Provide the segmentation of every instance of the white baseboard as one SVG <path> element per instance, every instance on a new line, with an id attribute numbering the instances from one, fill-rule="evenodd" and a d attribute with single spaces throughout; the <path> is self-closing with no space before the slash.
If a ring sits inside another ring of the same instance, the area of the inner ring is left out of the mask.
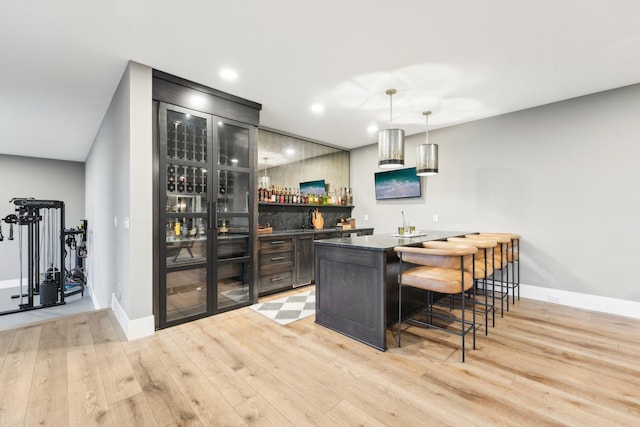
<path id="1" fill-rule="evenodd" d="M 155 327 L 154 316 L 149 316 L 131 321 L 113 293 L 112 295 L 111 307 L 118 321 L 129 341 L 148 336 L 154 335 Z"/>
<path id="2" fill-rule="evenodd" d="M 98 310 L 103 308 L 100 304 L 90 283 L 86 283 L 85 287 L 88 291 L 90 296 L 91 296 L 92 302 L 95 309 Z"/>
<path id="3" fill-rule="evenodd" d="M 9 279 L 11 280 L 6 280 L 0 281 L 0 289 L 4 289 L 8 288 L 19 287 L 20 285 L 20 280 L 18 279 Z M 23 280 L 23 286 L 26 286 L 26 280 Z"/>
<path id="4" fill-rule="evenodd" d="M 638 319 L 640 319 L 640 302 L 631 301 L 607 297 L 586 294 L 556 289 L 520 284 L 520 297 L 543 301 L 578 308 L 596 311 Z"/>

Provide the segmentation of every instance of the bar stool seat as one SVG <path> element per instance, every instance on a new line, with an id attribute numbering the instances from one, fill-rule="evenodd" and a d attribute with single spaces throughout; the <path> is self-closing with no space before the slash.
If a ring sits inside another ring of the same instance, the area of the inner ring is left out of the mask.
<path id="1" fill-rule="evenodd" d="M 400 271 L 398 279 L 398 291 L 399 309 L 397 345 L 401 347 L 402 321 L 402 288 L 408 286 L 427 290 L 426 321 L 418 320 L 415 315 L 408 319 L 409 323 L 424 327 L 437 329 L 461 336 L 462 359 L 463 363 L 465 359 L 465 338 L 468 332 L 472 332 L 473 338 L 473 346 L 475 350 L 475 304 L 472 305 L 473 313 L 471 321 L 465 319 L 465 291 L 470 289 L 475 290 L 474 283 L 474 255 L 478 249 L 473 246 L 456 244 L 449 242 L 425 242 L 424 248 L 408 247 L 399 247 L 393 248 L 400 260 Z M 433 292 L 449 294 L 460 294 L 462 299 L 461 314 L 459 319 L 453 315 L 447 316 L 433 312 Z M 444 320 L 449 323 L 457 322 L 462 326 L 457 330 L 433 322 L 433 318 Z M 403 263 L 408 263 L 419 265 L 403 271 Z"/>

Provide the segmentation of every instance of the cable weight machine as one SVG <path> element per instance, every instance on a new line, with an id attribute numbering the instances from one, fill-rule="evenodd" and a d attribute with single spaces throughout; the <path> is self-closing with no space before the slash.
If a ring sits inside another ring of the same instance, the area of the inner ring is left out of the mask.
<path id="1" fill-rule="evenodd" d="M 15 205 L 15 213 L 0 219 L 0 242 L 4 239 L 1 226 L 2 221 L 9 225 L 9 240 L 14 240 L 14 226 L 17 227 L 18 243 L 19 248 L 20 294 L 11 297 L 20 299 L 18 309 L 0 312 L 0 315 L 9 314 L 66 304 L 65 297 L 79 293 L 84 294 L 85 275 L 82 261 L 86 255 L 86 219 L 79 229 L 64 230 L 65 212 L 64 202 L 53 200 L 38 200 L 31 198 L 15 198 L 9 201 Z M 76 251 L 76 269 L 65 270 L 65 244 Z M 81 274 L 75 271 L 75 278 L 72 286 L 80 286 L 80 289 L 66 292 L 66 283 L 74 270 L 80 270 Z M 23 260 L 24 253 L 23 246 L 26 233 L 26 266 Z M 39 295 L 40 305 L 35 304 L 35 295 Z M 25 268 L 26 267 L 26 293 L 24 289 Z M 79 236 L 81 241 L 78 245 L 75 239 Z"/>

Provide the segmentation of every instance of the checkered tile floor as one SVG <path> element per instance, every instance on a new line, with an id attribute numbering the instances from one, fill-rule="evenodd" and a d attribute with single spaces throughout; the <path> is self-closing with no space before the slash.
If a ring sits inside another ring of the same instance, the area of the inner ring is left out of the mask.
<path id="1" fill-rule="evenodd" d="M 277 322 L 282 325 L 288 324 L 306 317 L 315 314 L 315 289 L 311 289 L 297 294 L 266 302 L 252 305 L 251 308 L 261 314 Z"/>

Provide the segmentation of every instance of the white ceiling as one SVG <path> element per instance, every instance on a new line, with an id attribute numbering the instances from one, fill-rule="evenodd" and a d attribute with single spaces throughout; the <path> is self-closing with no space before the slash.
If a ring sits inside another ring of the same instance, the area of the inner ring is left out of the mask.
<path id="1" fill-rule="evenodd" d="M 494 0 L 433 1 L 429 0 L 328 0 L 322 1 L 280 0 L 193 0 L 181 2 L 173 0 L 26 0 L 2 2 L 0 14 L 0 153 L 83 161 L 129 59 L 263 104 L 261 125 L 347 148 L 375 143 L 377 135 L 366 130 L 370 124 L 388 127 L 389 99 L 384 90 L 394 87 L 399 92 L 393 98 L 394 123 L 409 134 L 424 132 L 423 110 L 432 110 L 430 129 L 451 125 L 640 82 L 640 1 L 630 0 L 540 0 L 534 1 Z M 237 81 L 226 81 L 218 75 L 225 66 L 238 71 Z M 309 111 L 312 103 L 322 103 L 326 109 L 320 116 Z"/>

